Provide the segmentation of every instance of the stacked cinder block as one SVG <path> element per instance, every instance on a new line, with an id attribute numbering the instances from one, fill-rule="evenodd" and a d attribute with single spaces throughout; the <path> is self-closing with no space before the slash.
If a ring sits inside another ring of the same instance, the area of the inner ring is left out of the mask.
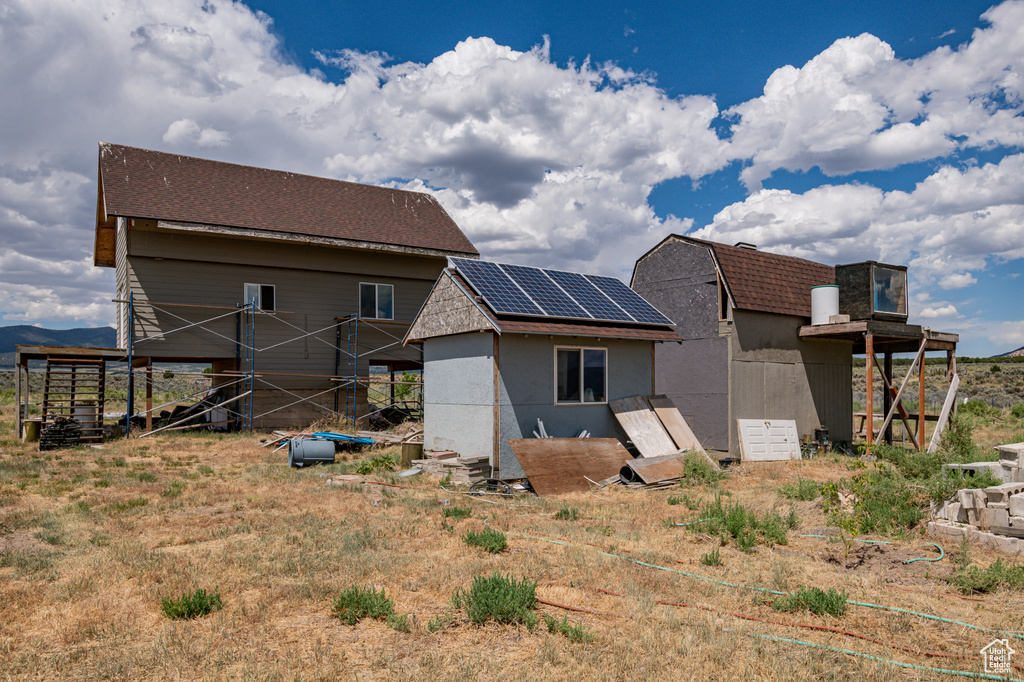
<path id="1" fill-rule="evenodd" d="M 1019 483 L 1007 483 L 983 489 L 964 489 L 959 491 L 955 501 L 944 503 L 935 514 L 937 518 L 978 527 L 983 530 L 994 528 L 1005 528 L 1024 529 L 1024 482 Z"/>

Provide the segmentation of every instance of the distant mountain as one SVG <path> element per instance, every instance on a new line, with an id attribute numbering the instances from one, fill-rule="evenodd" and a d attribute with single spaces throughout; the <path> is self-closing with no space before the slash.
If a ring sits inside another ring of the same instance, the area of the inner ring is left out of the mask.
<path id="1" fill-rule="evenodd" d="M 97 347 L 116 347 L 116 330 L 110 327 L 84 328 L 61 330 L 52 330 L 26 325 L 0 327 L 0 354 L 13 353 L 16 345 L 41 345 L 64 346 Z"/>
<path id="2" fill-rule="evenodd" d="M 1024 356 L 1024 345 L 1022 347 L 1010 352 L 1006 353 L 996 356 L 997 357 L 1020 357 Z"/>

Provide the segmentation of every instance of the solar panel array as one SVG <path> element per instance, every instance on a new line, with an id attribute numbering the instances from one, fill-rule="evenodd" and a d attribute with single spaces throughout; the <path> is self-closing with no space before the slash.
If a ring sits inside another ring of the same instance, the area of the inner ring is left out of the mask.
<path id="1" fill-rule="evenodd" d="M 674 326 L 672 322 L 626 285 L 615 278 L 453 257 L 449 259 L 462 276 L 496 313 L 503 314 L 558 318 L 578 320 Z"/>

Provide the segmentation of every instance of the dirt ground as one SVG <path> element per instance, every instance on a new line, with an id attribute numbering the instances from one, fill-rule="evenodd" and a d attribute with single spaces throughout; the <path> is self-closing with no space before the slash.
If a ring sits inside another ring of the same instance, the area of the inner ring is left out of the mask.
<path id="1" fill-rule="evenodd" d="M 241 680 L 454 679 L 939 679 L 945 670 L 981 672 L 980 650 L 998 635 L 1024 631 L 1024 595 L 1008 591 L 965 599 L 939 578 L 949 573 L 955 544 L 926 537 L 916 530 L 887 544 L 845 544 L 813 535 L 831 535 L 820 501 L 790 502 L 777 488 L 798 478 L 825 481 L 852 476 L 857 460 L 825 454 L 812 460 L 737 466 L 719 486 L 637 491 L 615 487 L 557 498 L 478 498 L 442 489 L 436 479 L 378 473 L 368 478 L 391 486 L 327 480 L 353 471 L 355 460 L 388 451 L 352 453 L 335 465 L 289 470 L 286 453 L 262 447 L 257 436 L 164 434 L 155 437 L 45 453 L 8 439 L 0 449 L 0 677 L 7 679 L 236 679 Z M 451 605 L 452 594 L 494 571 L 538 582 L 539 611 L 587 627 L 594 641 L 576 642 L 540 626 L 473 624 Z M 676 524 L 694 519 L 693 506 L 719 493 L 756 511 L 796 512 L 801 522 L 784 546 L 757 546 L 750 554 Z M 352 585 L 384 588 L 400 614 L 411 614 L 411 632 L 401 632 L 373 619 L 347 626 L 332 615 L 333 598 Z M 789 592 L 800 587 L 845 589 L 854 605 L 840 618 L 774 611 L 771 591 Z M 198 589 L 219 590 L 224 608 L 196 620 L 171 621 L 161 612 L 161 599 Z M 466 531 L 489 527 L 505 532 L 510 547 L 493 556 L 462 541 Z M 938 556 L 930 541 L 943 545 L 946 559 L 905 564 L 906 559 Z M 553 513 L 566 506 L 579 510 L 576 520 L 557 520 Z M 700 558 L 718 548 L 723 566 L 705 566 Z M 468 519 L 443 516 L 454 505 L 472 510 Z M 983 566 L 997 557 L 977 547 L 974 559 Z M 427 626 L 433 618 L 452 621 L 434 633 Z"/>

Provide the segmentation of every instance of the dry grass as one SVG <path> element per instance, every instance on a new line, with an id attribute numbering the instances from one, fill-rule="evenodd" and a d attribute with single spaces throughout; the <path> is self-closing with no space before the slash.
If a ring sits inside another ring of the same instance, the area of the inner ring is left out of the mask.
<path id="1" fill-rule="evenodd" d="M 0 678 L 89 679 L 556 679 L 931 679 L 936 676 L 832 652 L 753 637 L 761 634 L 797 639 L 921 665 L 979 671 L 978 650 L 996 635 L 882 610 L 851 607 L 842 619 L 775 612 L 762 595 L 606 556 L 606 552 L 718 580 L 785 591 L 802 586 L 843 589 L 853 599 L 934 614 L 990 628 L 1024 630 L 1021 594 L 1000 592 L 982 602 L 942 596 L 950 588 L 929 575 L 949 572 L 950 563 L 902 565 L 903 558 L 930 555 L 917 536 L 877 549 L 857 568 L 830 561 L 843 546 L 797 535 L 821 533 L 826 525 L 819 501 L 793 503 L 803 522 L 786 545 L 743 553 L 730 544 L 720 549 L 723 567 L 702 566 L 700 560 L 718 541 L 660 521 L 691 512 L 666 500 L 683 492 L 699 501 L 715 494 L 710 488 L 634 492 L 618 488 L 554 499 L 520 498 L 511 505 L 491 504 L 441 491 L 432 479 L 377 478 L 414 488 L 326 484 L 326 475 L 354 470 L 352 461 L 302 470 L 287 469 L 284 451 L 272 454 L 249 435 L 197 437 L 180 434 L 46 453 L 10 440 L 0 450 Z M 596 636 L 592 642 L 574 642 L 541 626 L 473 625 L 456 611 L 449 626 L 430 634 L 427 622 L 450 611 L 452 594 L 493 571 L 537 581 L 539 599 L 585 610 L 569 611 L 541 603 L 540 611 L 584 625 Z M 739 466 L 719 488 L 758 513 L 791 507 L 775 488 L 798 478 L 824 481 L 853 475 L 853 460 L 821 456 L 813 461 Z M 415 616 L 410 634 L 369 619 L 348 627 L 331 615 L 333 598 L 351 585 L 382 587 L 395 602 L 395 613 Z M 161 599 L 198 589 L 219 590 L 225 608 L 195 621 L 170 621 L 161 614 Z M 790 623 L 825 624 L 912 648 L 967 654 L 969 661 L 929 658 L 833 633 L 739 619 L 730 612 Z M 510 547 L 499 555 L 465 545 L 463 534 L 491 527 L 506 533 Z M 473 516 L 458 520 L 442 516 L 443 500 L 473 509 Z M 580 510 L 576 521 L 556 521 L 552 514 L 566 505 Z M 719 611 L 663 605 L 659 601 L 708 606 Z M 984 565 L 996 557 L 977 548 L 974 559 Z"/>

